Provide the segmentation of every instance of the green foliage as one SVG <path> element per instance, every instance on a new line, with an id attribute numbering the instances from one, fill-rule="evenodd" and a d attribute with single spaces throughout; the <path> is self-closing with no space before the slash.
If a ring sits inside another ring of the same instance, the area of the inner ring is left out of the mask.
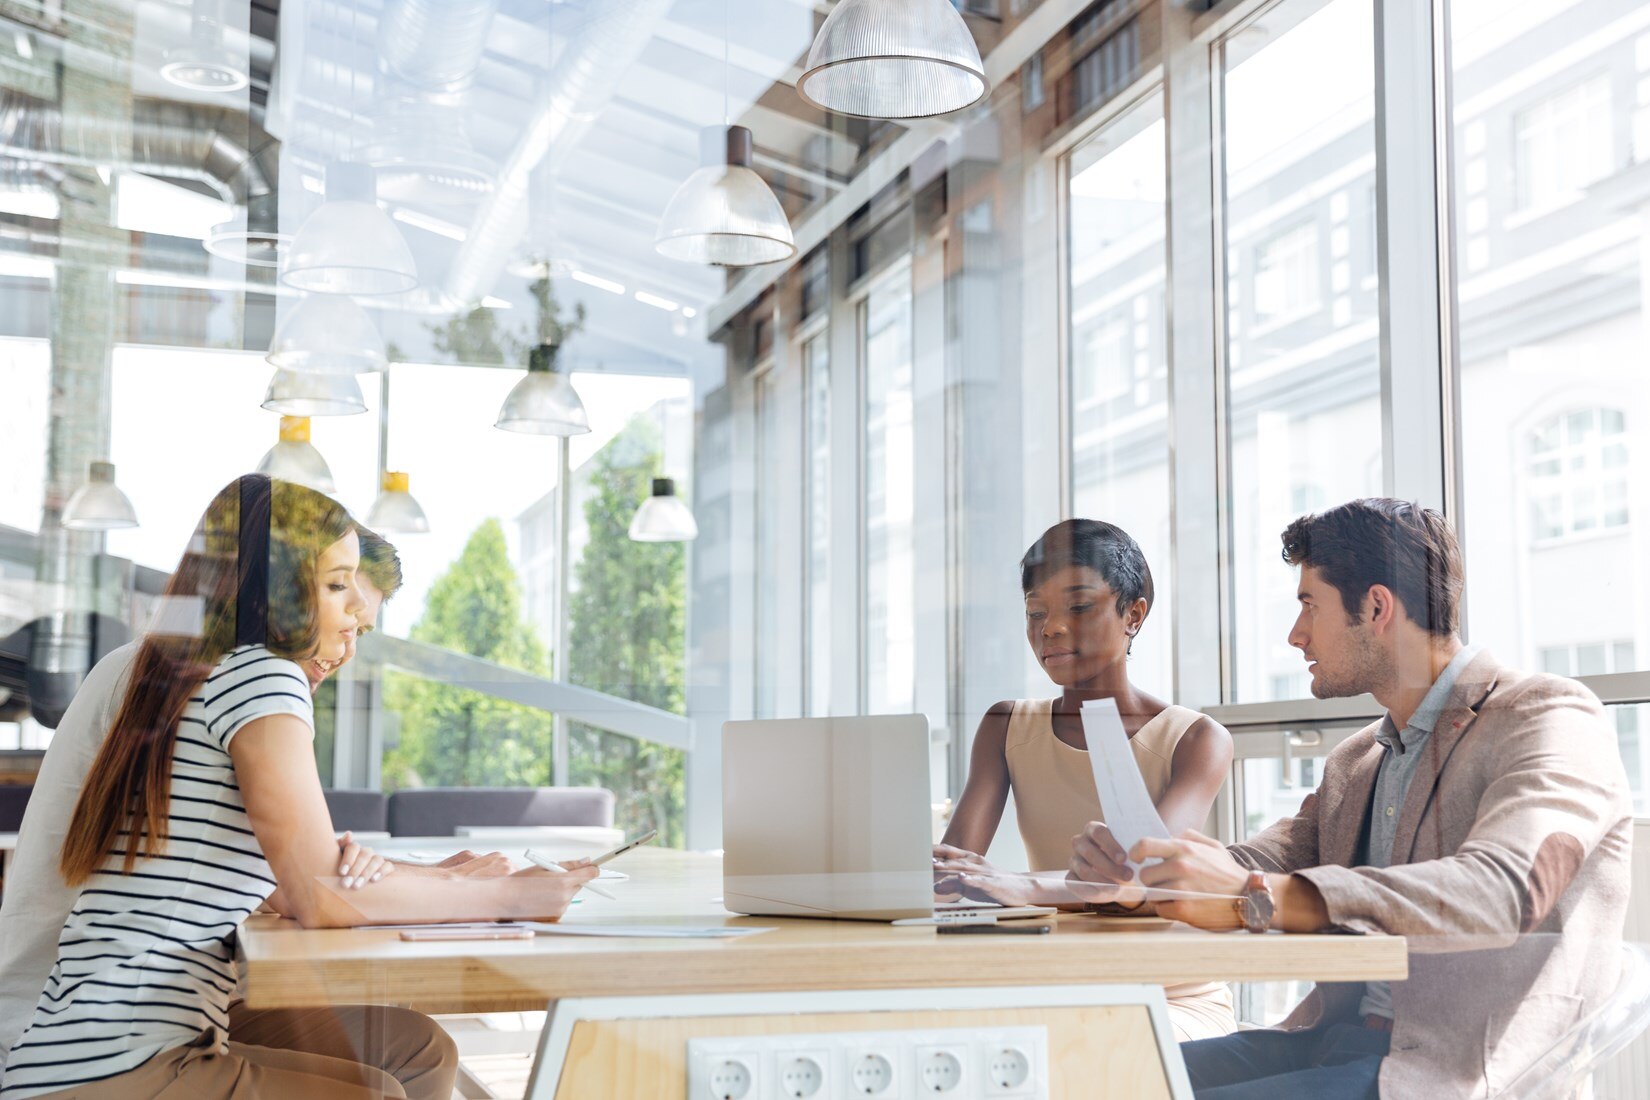
<path id="1" fill-rule="evenodd" d="M 391 712 L 400 716 L 400 741 L 383 756 L 383 784 L 386 790 L 422 786 L 539 786 L 551 783 L 552 715 L 445 683 L 427 680 L 387 670 L 384 686 Z M 523 618 L 518 580 L 508 557 L 503 530 L 498 520 L 489 518 L 473 532 L 461 555 L 430 588 L 423 613 L 409 635 L 412 639 L 539 675 L 548 675 L 551 669 L 544 648 Z"/>
<path id="2" fill-rule="evenodd" d="M 574 683 L 676 713 L 685 710 L 685 546 L 680 543 L 639 543 L 628 539 L 628 523 L 662 467 L 662 446 L 657 425 L 640 415 L 592 459 L 583 511 L 590 537 L 575 571 L 570 606 L 569 677 Z M 613 735 L 574 723 L 570 726 L 574 783 L 595 783 L 614 790 L 619 803 L 619 824 L 628 831 L 658 827 L 663 844 L 678 847 L 684 843 L 685 761 L 681 751 Z"/>

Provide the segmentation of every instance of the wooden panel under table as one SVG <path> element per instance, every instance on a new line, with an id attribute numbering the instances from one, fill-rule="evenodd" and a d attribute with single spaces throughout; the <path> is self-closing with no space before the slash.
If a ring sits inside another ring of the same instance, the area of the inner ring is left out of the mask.
<path id="1" fill-rule="evenodd" d="M 1407 976 L 1407 952 L 1402 938 L 1375 936 L 1210 934 L 1155 919 L 1115 919 L 1083 914 L 1061 915 L 1047 937 L 940 936 L 930 927 L 894 927 L 884 923 L 734 917 L 722 910 L 720 859 L 691 853 L 643 849 L 616 862 L 633 879 L 610 885 L 618 900 L 587 896 L 564 918 L 570 923 L 770 926 L 773 931 L 737 940 L 630 939 L 540 936 L 533 941 L 403 942 L 395 932 L 355 929 L 304 931 L 290 921 L 255 916 L 240 935 L 248 1003 L 255 1008 L 361 1003 L 404 1003 L 430 1013 L 543 1009 L 549 1000 L 573 997 L 820 990 L 1109 983 L 1172 984 L 1212 980 L 1398 980 Z"/>

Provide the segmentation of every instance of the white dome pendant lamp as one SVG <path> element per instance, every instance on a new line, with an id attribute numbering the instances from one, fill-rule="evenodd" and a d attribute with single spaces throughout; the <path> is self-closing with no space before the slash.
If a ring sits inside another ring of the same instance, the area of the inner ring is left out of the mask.
<path id="1" fill-rule="evenodd" d="M 669 478 L 653 478 L 650 497 L 640 505 L 628 529 L 629 539 L 640 542 L 669 542 L 692 541 L 698 534 L 697 524 L 690 510 L 675 493 L 675 482 Z"/>
<path id="2" fill-rule="evenodd" d="M 293 288 L 326 294 L 369 296 L 397 294 L 414 289 L 419 284 L 415 262 L 404 237 L 388 214 L 377 205 L 375 169 L 366 164 L 338 159 L 326 167 L 325 201 L 304 221 L 282 259 L 280 282 Z"/>
<path id="3" fill-rule="evenodd" d="M 358 414 L 367 411 L 361 389 L 354 375 L 333 375 L 278 369 L 271 380 L 261 405 L 264 409 L 295 417 L 334 416 Z"/>
<path id="4" fill-rule="evenodd" d="M 661 218 L 655 242 L 656 251 L 667 258 L 719 266 L 738 267 L 788 260 L 797 253 L 789 221 L 780 203 L 764 180 L 751 168 L 753 143 L 751 131 L 740 125 L 706 127 L 701 133 L 701 165 L 674 192 Z"/>
<path id="5" fill-rule="evenodd" d="M 327 495 L 336 493 L 336 485 L 329 467 L 319 452 L 310 442 L 310 421 L 308 417 L 283 415 L 280 420 L 278 441 L 263 457 L 255 472 L 308 487 Z"/>
<path id="6" fill-rule="evenodd" d="M 279 369 L 321 374 L 350 375 L 384 370 L 387 365 L 386 345 L 381 334 L 365 310 L 350 297 L 330 294 L 308 294 L 287 310 L 276 328 L 266 360 Z"/>
<path id="7" fill-rule="evenodd" d="M 875 119 L 917 119 L 947 114 L 976 104 L 987 96 L 989 88 L 978 47 L 963 18 L 948 0 L 841 0 L 823 22 L 808 55 L 805 71 L 795 85 L 803 100 L 828 112 Z"/>
<path id="8" fill-rule="evenodd" d="M 428 533 L 429 523 L 423 508 L 409 492 L 410 479 L 407 472 L 387 471 L 383 475 L 381 492 L 369 510 L 366 520 L 369 527 L 382 532 L 405 533 Z"/>
<path id="9" fill-rule="evenodd" d="M 535 347 L 529 353 L 528 373 L 514 387 L 502 405 L 495 423 L 496 428 L 513 432 L 567 437 L 589 433 L 591 429 L 587 412 L 581 399 L 558 360 L 559 344 L 546 342 Z"/>
<path id="10" fill-rule="evenodd" d="M 94 460 L 90 463 L 88 481 L 76 490 L 67 502 L 60 521 L 63 528 L 81 531 L 103 531 L 136 527 L 138 522 L 130 500 L 115 484 L 115 468 L 113 464 Z"/>

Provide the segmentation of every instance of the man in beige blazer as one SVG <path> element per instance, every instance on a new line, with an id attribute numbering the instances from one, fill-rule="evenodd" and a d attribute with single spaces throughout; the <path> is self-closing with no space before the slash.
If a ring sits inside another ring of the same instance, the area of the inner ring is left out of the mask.
<path id="1" fill-rule="evenodd" d="M 1161 860 L 1139 872 L 1145 885 L 1237 896 L 1242 900 L 1159 903 L 1157 913 L 1204 928 L 1397 934 L 1410 938 L 1408 981 L 1320 984 L 1281 1026 L 1183 1045 L 1189 1076 L 1198 1100 L 1342 1100 L 1479 1097 L 1495 1094 L 1611 993 L 1628 898 L 1632 808 L 1614 730 L 1593 693 L 1567 678 L 1516 671 L 1461 643 L 1457 620 L 1463 577 L 1457 540 L 1440 515 L 1404 501 L 1368 498 L 1297 520 L 1283 534 L 1285 561 L 1300 568 L 1300 614 L 1288 640 L 1304 654 L 1318 699 L 1372 693 L 1388 713 L 1329 753 L 1322 782 L 1296 815 L 1229 849 L 1200 834 L 1139 842 L 1131 857 Z M 1127 879 L 1117 844 L 1098 822 L 1074 841 L 1072 876 L 1101 882 Z"/>

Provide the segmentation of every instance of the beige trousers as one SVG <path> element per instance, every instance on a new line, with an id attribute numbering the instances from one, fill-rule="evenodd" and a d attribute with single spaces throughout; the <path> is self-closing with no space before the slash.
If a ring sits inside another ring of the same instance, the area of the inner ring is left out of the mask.
<path id="1" fill-rule="evenodd" d="M 219 1046 L 217 1031 L 206 1032 L 192 1045 L 166 1050 L 136 1069 L 114 1077 L 50 1094 L 49 1100 L 380 1100 L 451 1100 L 458 1058 L 453 1042 L 432 1019 L 410 1010 L 373 1006 L 338 1006 L 330 1009 L 252 1011 L 239 1004 L 231 1009 L 228 1049 Z"/>

